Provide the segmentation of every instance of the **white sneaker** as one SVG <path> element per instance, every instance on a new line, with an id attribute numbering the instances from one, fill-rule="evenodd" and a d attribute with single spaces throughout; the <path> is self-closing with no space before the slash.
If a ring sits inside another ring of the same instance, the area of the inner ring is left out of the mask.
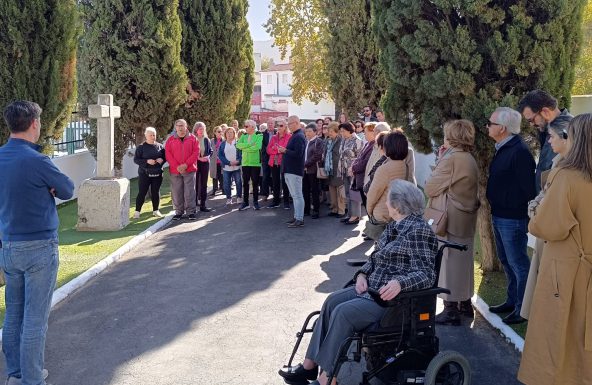
<path id="1" fill-rule="evenodd" d="M 232 205 L 233 201 L 232 199 L 227 199 L 226 204 L 227 205 Z"/>
<path id="2" fill-rule="evenodd" d="M 153 212 L 153 216 L 161 218 L 163 217 L 163 214 L 158 210 L 154 211 Z"/>
<path id="3" fill-rule="evenodd" d="M 140 217 L 140 213 L 139 211 L 135 211 L 133 218 L 135 219 L 139 219 Z"/>

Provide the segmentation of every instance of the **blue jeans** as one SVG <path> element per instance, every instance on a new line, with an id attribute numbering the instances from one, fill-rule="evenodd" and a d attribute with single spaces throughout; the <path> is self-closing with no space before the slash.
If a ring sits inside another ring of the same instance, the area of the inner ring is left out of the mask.
<path id="1" fill-rule="evenodd" d="M 529 271 L 530 261 L 527 252 L 528 235 L 527 235 L 528 219 L 509 219 L 492 216 L 493 225 L 497 254 L 503 266 L 507 280 L 507 298 L 506 303 L 515 306 L 515 311 L 519 313 L 521 309 Z"/>
<path id="2" fill-rule="evenodd" d="M 303 221 L 304 213 L 304 208 L 305 204 L 302 189 L 302 181 L 303 177 L 293 174 L 285 173 L 284 176 L 285 181 L 293 200 L 294 208 L 294 217 L 296 220 Z"/>
<path id="3" fill-rule="evenodd" d="M 6 306 L 6 312 L 2 337 L 2 349 L 5 355 L 7 376 L 11 377 L 22 378 L 22 385 L 45 385 L 42 375 L 42 371 L 44 367 L 44 352 L 47 328 L 52 296 L 56 283 L 57 272 L 59 263 L 58 244 L 58 239 L 45 240 L 3 242 L 1 251 L 0 266 L 4 271 L 6 282 L 5 296 Z"/>
<path id="4" fill-rule="evenodd" d="M 237 192 L 237 196 L 240 197 L 242 196 L 242 185 L 241 170 L 240 169 L 233 171 L 229 171 L 223 170 L 223 182 L 224 192 L 226 195 L 227 199 L 231 199 L 232 195 L 231 187 L 232 185 L 232 178 L 234 181 L 236 186 Z"/>

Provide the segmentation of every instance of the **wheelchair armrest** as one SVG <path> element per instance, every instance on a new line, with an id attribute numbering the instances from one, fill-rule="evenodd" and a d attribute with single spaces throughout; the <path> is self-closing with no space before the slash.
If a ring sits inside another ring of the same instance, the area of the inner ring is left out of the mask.
<path id="1" fill-rule="evenodd" d="M 427 296 L 435 296 L 439 294 L 450 294 L 450 290 L 442 288 L 437 287 L 421 290 L 401 293 L 393 299 L 388 301 L 383 300 L 380 296 L 379 291 L 369 288 L 368 293 L 373 299 L 376 303 L 382 307 L 392 307 L 398 305 L 398 300 L 413 298 L 417 298 Z"/>

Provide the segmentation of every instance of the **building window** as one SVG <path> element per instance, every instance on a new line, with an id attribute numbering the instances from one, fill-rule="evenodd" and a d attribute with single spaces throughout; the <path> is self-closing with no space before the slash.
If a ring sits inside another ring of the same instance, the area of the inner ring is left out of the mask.
<path id="1" fill-rule="evenodd" d="M 267 84 L 272 84 L 272 75 L 267 75 Z"/>
<path id="2" fill-rule="evenodd" d="M 288 82 L 288 74 L 282 74 L 282 82 L 283 84 L 287 84 Z"/>

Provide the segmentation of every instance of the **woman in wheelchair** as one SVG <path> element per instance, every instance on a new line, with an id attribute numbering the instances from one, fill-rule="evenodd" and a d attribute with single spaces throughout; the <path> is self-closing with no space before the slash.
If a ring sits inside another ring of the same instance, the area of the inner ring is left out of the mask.
<path id="1" fill-rule="evenodd" d="M 287 383 L 305 384 L 310 380 L 312 385 L 327 385 L 328 379 L 333 376 L 334 360 L 342 343 L 356 332 L 362 331 L 380 321 L 386 309 L 375 302 L 368 292 L 369 288 L 378 291 L 382 300 L 387 301 L 393 299 L 401 292 L 430 288 L 436 279 L 435 260 L 438 249 L 438 242 L 431 228 L 422 217 L 425 204 L 423 193 L 413 184 L 404 180 L 398 179 L 390 183 L 387 204 L 389 215 L 395 220 L 387 225 L 367 263 L 354 274 L 355 285 L 333 292 L 324 302 L 307 350 L 304 363 L 281 369 L 279 373 Z M 336 377 L 331 383 L 336 385 Z"/>

